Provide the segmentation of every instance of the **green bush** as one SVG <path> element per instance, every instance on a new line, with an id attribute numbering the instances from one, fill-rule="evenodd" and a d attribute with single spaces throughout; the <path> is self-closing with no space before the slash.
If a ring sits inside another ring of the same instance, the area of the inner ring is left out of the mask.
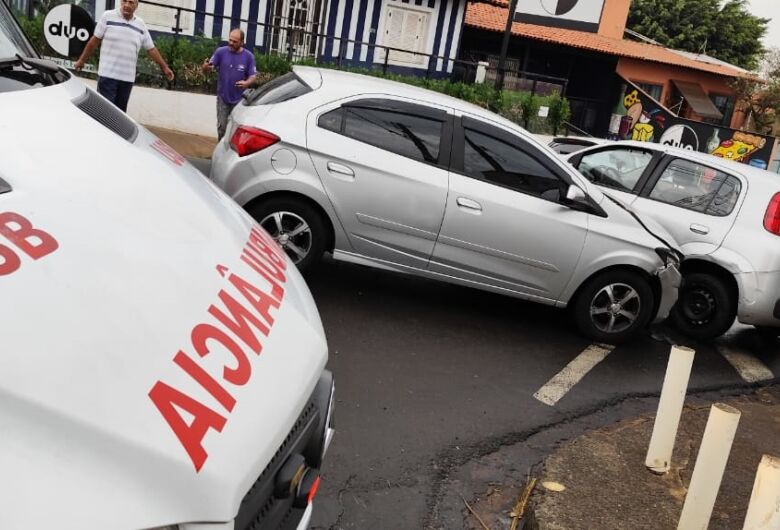
<path id="1" fill-rule="evenodd" d="M 571 113 L 569 101 L 557 94 L 549 97 L 547 105 L 549 106 L 548 122 L 552 131 L 552 135 L 557 135 L 561 126 L 570 119 Z"/>

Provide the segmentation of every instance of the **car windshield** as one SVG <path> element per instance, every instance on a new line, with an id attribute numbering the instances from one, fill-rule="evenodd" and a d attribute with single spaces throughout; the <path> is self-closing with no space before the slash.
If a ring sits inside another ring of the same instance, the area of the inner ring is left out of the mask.
<path id="1" fill-rule="evenodd" d="M 18 54 L 27 57 L 39 57 L 17 24 L 10 10 L 4 2 L 0 1 L 0 58 L 12 57 Z"/>
<path id="2" fill-rule="evenodd" d="M 615 149 L 602 150 L 584 155 L 579 164 L 578 168 L 581 173 L 594 183 L 614 188 L 623 191 L 632 191 L 652 159 L 652 154 L 644 151 L 629 149 Z"/>

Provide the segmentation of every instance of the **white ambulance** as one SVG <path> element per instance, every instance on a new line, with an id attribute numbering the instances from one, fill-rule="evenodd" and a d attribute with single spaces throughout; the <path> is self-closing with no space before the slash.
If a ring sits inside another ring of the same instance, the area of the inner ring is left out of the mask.
<path id="1" fill-rule="evenodd" d="M 333 377 L 325 368 L 328 350 L 321 322 L 308 288 L 281 248 L 236 205 L 174 151 L 67 72 L 38 57 L 4 3 L 0 0 L 0 529 L 229 529 L 304 528 L 308 525 L 322 461 L 332 436 Z"/>

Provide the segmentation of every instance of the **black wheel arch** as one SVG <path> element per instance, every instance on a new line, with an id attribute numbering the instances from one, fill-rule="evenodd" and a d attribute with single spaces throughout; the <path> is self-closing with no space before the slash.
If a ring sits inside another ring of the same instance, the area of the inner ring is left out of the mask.
<path id="1" fill-rule="evenodd" d="M 695 259 L 684 260 L 681 265 L 681 272 L 684 283 L 686 274 L 697 273 L 708 274 L 718 278 L 725 284 L 733 300 L 735 305 L 738 304 L 739 296 L 739 288 L 736 280 L 733 274 L 721 266 L 712 262 L 694 258 Z"/>

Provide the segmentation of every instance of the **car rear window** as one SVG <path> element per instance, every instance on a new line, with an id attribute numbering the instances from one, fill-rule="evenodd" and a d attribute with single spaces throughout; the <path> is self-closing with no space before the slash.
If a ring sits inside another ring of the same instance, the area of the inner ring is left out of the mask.
<path id="1" fill-rule="evenodd" d="M 292 72 L 276 78 L 253 90 L 245 96 L 246 104 L 250 106 L 275 104 L 294 99 L 312 91 L 313 90 Z"/>

